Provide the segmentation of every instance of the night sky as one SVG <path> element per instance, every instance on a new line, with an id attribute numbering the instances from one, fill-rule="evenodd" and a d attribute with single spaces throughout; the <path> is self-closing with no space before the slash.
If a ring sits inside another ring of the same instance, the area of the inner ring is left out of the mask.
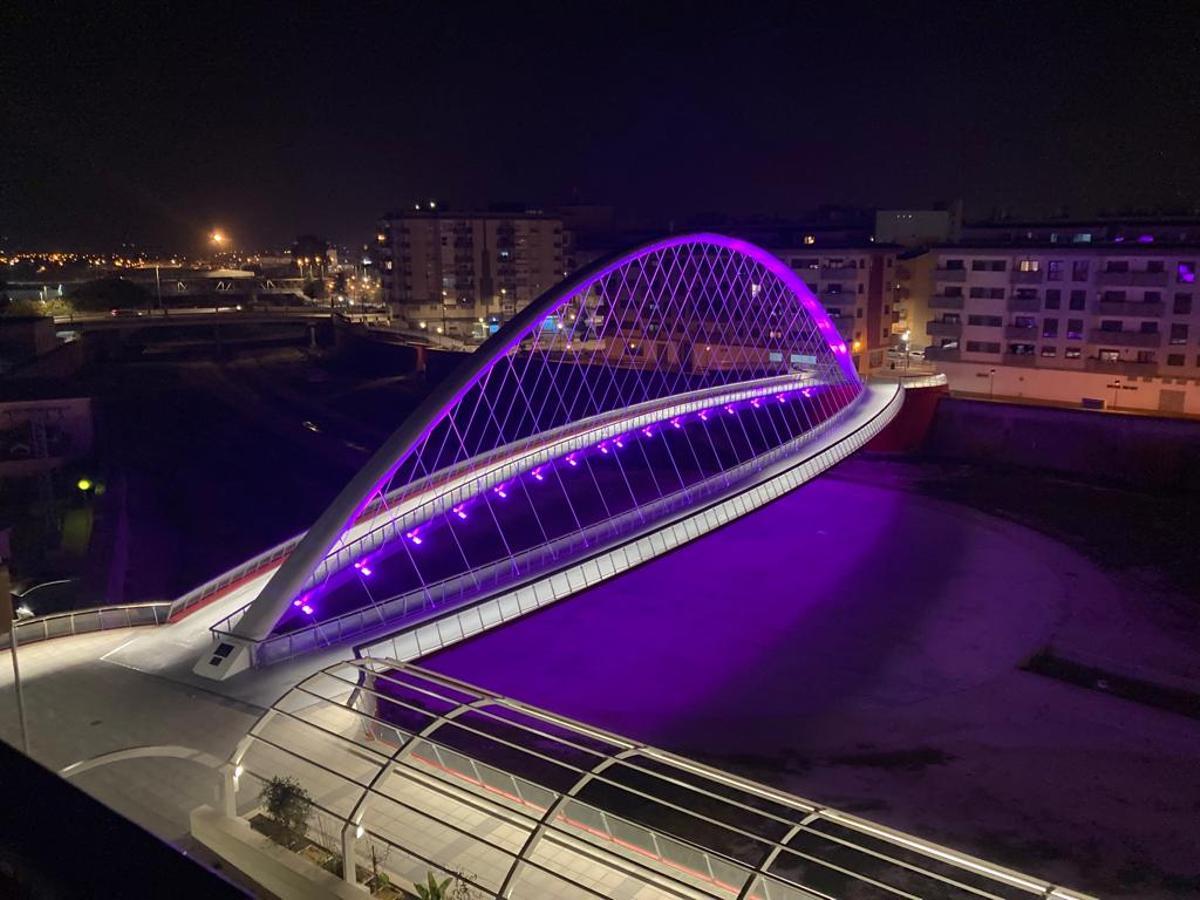
<path id="1" fill-rule="evenodd" d="M 433 196 L 460 207 L 511 200 L 543 205 L 578 201 L 613 204 L 626 214 L 663 222 L 703 212 L 793 214 L 819 204 L 913 206 L 962 197 L 976 218 L 999 208 L 1018 214 L 1091 214 L 1102 208 L 1200 205 L 1200 13 L 1194 3 L 880 5 L 633 2 L 329 4 L 79 4 L 9 0 L 0 14 L 0 228 L 8 247 L 110 248 L 122 241 L 180 250 L 196 248 L 211 225 L 223 225 L 241 246 L 283 245 L 306 230 L 341 241 L 365 240 L 378 214 Z"/>

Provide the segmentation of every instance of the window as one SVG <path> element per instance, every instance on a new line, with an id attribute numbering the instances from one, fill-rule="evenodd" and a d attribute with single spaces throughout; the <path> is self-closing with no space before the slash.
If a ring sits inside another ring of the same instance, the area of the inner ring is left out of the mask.
<path id="1" fill-rule="evenodd" d="M 1187 324 L 1177 323 L 1172 323 L 1170 328 L 1169 341 L 1170 345 L 1181 345 L 1187 343 L 1189 329 Z"/>
<path id="2" fill-rule="evenodd" d="M 963 259 L 950 259 L 946 260 L 943 268 L 946 270 L 961 271 L 965 268 Z"/>
<path id="3" fill-rule="evenodd" d="M 1035 353 L 1035 345 L 1027 343 L 1012 343 L 1008 345 L 1008 353 L 1015 356 L 1033 357 Z"/>
<path id="4" fill-rule="evenodd" d="M 1075 311 L 1080 311 L 1084 309 L 1086 305 L 1086 291 L 1080 290 L 1071 290 L 1069 300 L 1069 309 Z"/>
<path id="5" fill-rule="evenodd" d="M 986 327 L 1001 327 L 1003 323 L 1002 317 L 991 315 L 970 315 L 968 318 L 968 325 Z"/>
<path id="6" fill-rule="evenodd" d="M 969 296 L 973 298 L 1000 299 L 1004 299 L 1004 288 L 998 288 L 980 287 L 976 286 L 969 289 Z"/>
<path id="7" fill-rule="evenodd" d="M 942 317 L 940 321 L 949 324 L 960 324 L 961 321 L 959 313 L 943 313 Z"/>
<path id="8" fill-rule="evenodd" d="M 1140 323 L 1140 333 L 1145 334 L 1158 334 L 1158 326 L 1157 322 L 1151 321 L 1144 321 Z"/>
<path id="9" fill-rule="evenodd" d="M 1086 260 L 1077 260 L 1072 262 L 1072 282 L 1087 281 L 1089 273 L 1089 262 Z"/>
<path id="10" fill-rule="evenodd" d="M 1040 271 L 1040 260 L 1032 259 L 1023 259 L 1018 262 L 1018 270 L 1021 272 L 1030 272 L 1035 273 Z"/>
<path id="11" fill-rule="evenodd" d="M 1083 320 L 1077 319 L 1068 319 L 1066 329 L 1066 339 L 1076 341 L 1082 340 L 1083 334 Z"/>
<path id="12" fill-rule="evenodd" d="M 1177 293 L 1174 297 L 1173 313 L 1177 315 L 1189 315 L 1192 311 L 1192 299 L 1191 295 L 1183 293 Z"/>
<path id="13" fill-rule="evenodd" d="M 1127 273 L 1129 270 L 1129 262 L 1124 260 L 1107 260 L 1104 271 L 1110 273 Z"/>
<path id="14" fill-rule="evenodd" d="M 1126 302 L 1126 292 L 1122 290 L 1108 290 L 1103 292 L 1102 298 L 1104 302 L 1112 303 L 1117 302 Z"/>
<path id="15" fill-rule="evenodd" d="M 1063 276 L 1063 265 L 1062 261 L 1052 261 L 1048 261 L 1047 272 L 1047 281 L 1061 281 Z"/>
<path id="16" fill-rule="evenodd" d="M 1090 243 L 1092 239 L 1091 232 L 1075 233 L 1072 238 L 1072 243 Z"/>
<path id="17" fill-rule="evenodd" d="M 1058 337 L 1058 332 L 1059 320 L 1056 318 L 1047 318 L 1043 320 L 1042 336 L 1045 338 L 1053 339 Z"/>
<path id="18" fill-rule="evenodd" d="M 1152 303 L 1158 303 L 1162 301 L 1162 297 L 1161 292 L 1155 291 L 1145 291 L 1143 295 L 1143 302 Z"/>
<path id="19" fill-rule="evenodd" d="M 1064 359 L 1077 359 L 1081 358 L 1081 350 L 1078 348 L 1071 348 L 1069 347 L 1064 350 Z"/>
<path id="20" fill-rule="evenodd" d="M 795 257 L 791 259 L 791 267 L 795 269 L 820 269 L 819 258 L 813 258 Z M 507 253 L 507 251 L 502 251 L 502 253 Z"/>
<path id="21" fill-rule="evenodd" d="M 862 319 L 864 314 L 864 311 L 860 306 L 856 311 L 856 317 Z"/>
<path id="22" fill-rule="evenodd" d="M 943 288 L 943 296 L 950 297 L 957 297 L 961 298 L 963 295 L 961 286 L 957 285 L 948 285 Z"/>
<path id="23" fill-rule="evenodd" d="M 1051 309 L 1056 310 L 1061 308 L 1061 289 L 1047 289 L 1045 293 L 1044 302 L 1045 309 Z"/>
<path id="24" fill-rule="evenodd" d="M 1000 344 L 996 342 L 967 341 L 966 348 L 968 352 L 993 353 L 1000 353 Z"/>
<path id="25" fill-rule="evenodd" d="M 1035 329 L 1037 324 L 1036 319 L 1032 316 L 1015 316 L 1012 324 L 1016 327 L 1020 328 Z"/>
<path id="26" fill-rule="evenodd" d="M 1151 260 L 1147 262 L 1145 271 L 1149 273 L 1161 273 L 1165 271 L 1164 261 L 1160 260 Z"/>
<path id="27" fill-rule="evenodd" d="M 1155 351 L 1139 350 L 1136 355 L 1136 361 L 1139 363 L 1149 363 L 1151 364 L 1155 362 Z"/>
<path id="28" fill-rule="evenodd" d="M 1040 355 L 1043 357 L 1055 357 L 1057 353 L 1057 348 L 1052 345 L 1043 345 L 1040 349 Z"/>
<path id="29" fill-rule="evenodd" d="M 1038 290 L 1035 288 L 1016 288 L 1015 295 L 1016 299 L 1033 300 L 1038 300 Z"/>
<path id="30" fill-rule="evenodd" d="M 1100 323 L 1100 330 L 1104 332 L 1119 332 L 1123 330 L 1122 322 L 1119 320 L 1102 320 Z"/>
<path id="31" fill-rule="evenodd" d="M 977 260 L 972 260 L 971 267 L 971 271 L 982 271 L 1005 272 L 1007 264 L 1005 260 Z"/>

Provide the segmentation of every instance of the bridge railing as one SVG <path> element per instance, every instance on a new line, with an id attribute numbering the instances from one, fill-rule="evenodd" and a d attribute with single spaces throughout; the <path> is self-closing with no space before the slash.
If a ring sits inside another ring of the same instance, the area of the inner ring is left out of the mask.
<path id="1" fill-rule="evenodd" d="M 14 622 L 14 628 L 19 646 L 65 636 L 123 628 L 164 624 L 167 620 L 172 603 L 166 601 L 97 607 L 55 613 Z M 11 638 L 7 634 L 0 636 L 0 649 L 11 649 Z"/>
<path id="2" fill-rule="evenodd" d="M 280 564 L 303 537 L 301 533 L 261 553 L 245 563 L 202 584 L 170 604 L 170 617 L 172 621 L 200 606 L 214 596 L 238 584 L 246 581 Z"/>
<path id="3" fill-rule="evenodd" d="M 839 417 L 835 416 L 801 435 L 757 457 L 647 504 L 583 529 L 578 529 L 517 554 L 418 588 L 292 632 L 271 636 L 250 645 L 254 665 L 269 665 L 381 627 L 416 613 L 438 614 L 469 601 L 473 602 L 528 578 L 563 559 L 574 559 L 582 549 L 601 550 L 637 531 L 637 526 L 694 505 L 698 495 L 706 499 L 794 453 L 796 449 L 833 427 Z M 214 639 L 233 638 L 241 640 L 234 632 L 248 604 L 210 628 Z"/>

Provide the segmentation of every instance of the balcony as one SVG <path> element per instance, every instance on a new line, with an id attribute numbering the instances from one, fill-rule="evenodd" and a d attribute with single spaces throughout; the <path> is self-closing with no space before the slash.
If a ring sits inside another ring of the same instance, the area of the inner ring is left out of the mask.
<path id="1" fill-rule="evenodd" d="M 1157 348 L 1161 346 L 1163 336 L 1160 332 L 1146 333 L 1135 331 L 1108 331 L 1100 329 L 1091 329 L 1088 335 L 1089 342 L 1095 344 L 1118 347 Z"/>
<path id="2" fill-rule="evenodd" d="M 1031 298 L 1024 298 L 1013 296 L 1009 296 L 1007 304 L 1007 309 L 1011 312 L 1018 312 L 1027 313 L 1038 312 L 1041 308 L 1041 300 L 1035 297 Z"/>
<path id="3" fill-rule="evenodd" d="M 1111 316 L 1123 316 L 1143 318 L 1157 318 L 1162 317 L 1165 311 L 1165 304 L 1161 302 L 1110 301 L 1102 301 L 1095 302 L 1094 309 L 1096 314 Z"/>
<path id="4" fill-rule="evenodd" d="M 961 351 L 959 347 L 949 348 L 930 346 L 925 349 L 925 360 L 934 362 L 943 361 L 959 361 L 961 357 Z"/>
<path id="5" fill-rule="evenodd" d="M 1044 274 L 1041 270 L 1031 271 L 1022 271 L 1015 269 L 1010 272 L 1010 283 L 1017 285 L 1040 284 L 1044 281 Z"/>
<path id="6" fill-rule="evenodd" d="M 1168 283 L 1168 272 L 1127 271 L 1121 272 L 1101 271 L 1096 274 L 1096 283 L 1103 286 L 1167 287 Z"/>
<path id="7" fill-rule="evenodd" d="M 934 280 L 938 282 L 955 283 L 965 283 L 967 276 L 967 269 L 935 269 L 933 273 Z"/>
<path id="8" fill-rule="evenodd" d="M 845 340 L 849 341 L 853 340 L 856 318 L 849 316 L 831 316 L 831 320 L 841 337 Z"/>
<path id="9" fill-rule="evenodd" d="M 1007 366 L 1030 367 L 1036 367 L 1038 358 L 1035 353 L 1021 354 L 1005 352 L 1002 356 L 1002 364 Z"/>
<path id="10" fill-rule="evenodd" d="M 962 333 L 963 326 L 961 322 L 950 322 L 931 320 L 926 324 L 926 334 L 931 336 L 960 337 Z"/>
<path id="11" fill-rule="evenodd" d="M 857 280 L 860 271 L 855 267 L 851 265 L 850 266 L 830 267 L 824 267 L 819 270 L 819 277 L 823 280 Z"/>
<path id="12" fill-rule="evenodd" d="M 1154 376 L 1158 370 L 1158 364 L 1154 362 L 1140 362 L 1129 360 L 1103 360 L 1093 357 L 1087 357 L 1085 361 L 1085 371 L 1100 373 L 1133 376 Z"/>
<path id="13" fill-rule="evenodd" d="M 1038 337 L 1038 330 L 1036 326 L 1023 326 L 1010 324 L 1005 326 L 1004 333 L 1005 340 L 1026 341 L 1036 341 Z"/>
<path id="14" fill-rule="evenodd" d="M 819 298 L 822 303 L 826 305 L 839 306 L 855 306 L 857 303 L 857 295 L 848 291 L 834 291 L 822 290 L 819 294 Z"/>
<path id="15" fill-rule="evenodd" d="M 948 296 L 935 294 L 929 297 L 928 307 L 932 310 L 962 310 L 964 307 L 964 298 L 960 296 Z"/>

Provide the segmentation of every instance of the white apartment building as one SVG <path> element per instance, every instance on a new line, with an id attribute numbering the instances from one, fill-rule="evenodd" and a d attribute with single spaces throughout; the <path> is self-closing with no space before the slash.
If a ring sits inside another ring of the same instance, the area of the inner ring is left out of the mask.
<path id="1" fill-rule="evenodd" d="M 951 390 L 1000 397 L 1024 398 L 1063 404 L 1200 414 L 1200 311 L 1195 282 L 1200 245 L 1160 245 L 1150 240 L 1132 243 L 1118 242 L 1099 246 L 1082 243 L 1053 246 L 942 246 L 931 251 L 935 258 L 928 304 L 926 357 L 949 375 Z"/>
<path id="2" fill-rule="evenodd" d="M 538 212 L 455 212 L 426 208 L 385 216 L 379 223 L 377 238 L 383 298 L 399 326 L 471 341 L 485 337 L 566 274 L 563 222 Z"/>

